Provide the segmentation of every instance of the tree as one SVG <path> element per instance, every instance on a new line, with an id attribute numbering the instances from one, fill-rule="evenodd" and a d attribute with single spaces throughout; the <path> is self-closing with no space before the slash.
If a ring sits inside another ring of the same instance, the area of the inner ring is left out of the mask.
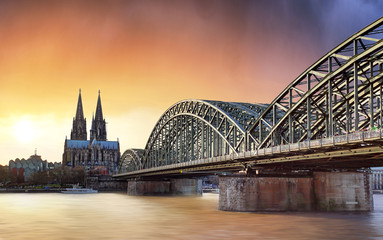
<path id="1" fill-rule="evenodd" d="M 3 185 L 5 185 L 12 182 L 16 182 L 16 178 L 13 175 L 9 168 L 4 166 L 0 165 L 0 183 Z"/>
<path id="2" fill-rule="evenodd" d="M 52 177 L 50 177 L 50 175 L 48 171 L 43 171 L 39 172 L 36 172 L 32 174 L 31 178 L 31 182 L 42 185 L 45 184 L 52 183 Z"/>
<path id="3" fill-rule="evenodd" d="M 65 166 L 63 166 L 59 168 L 55 168 L 52 172 L 49 173 L 52 175 L 52 181 L 61 184 L 61 185 L 66 184 L 83 184 L 85 179 L 85 168 L 83 167 L 78 167 L 72 168 Z"/>

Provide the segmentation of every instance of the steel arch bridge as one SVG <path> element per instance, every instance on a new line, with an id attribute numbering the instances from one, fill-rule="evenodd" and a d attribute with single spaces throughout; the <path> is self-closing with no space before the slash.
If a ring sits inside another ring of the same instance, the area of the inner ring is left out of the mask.
<path id="1" fill-rule="evenodd" d="M 149 169 L 222 156 L 234 156 L 230 159 L 235 163 L 235 156 L 248 152 L 257 152 L 257 157 L 260 149 L 268 149 L 293 144 L 303 144 L 320 139 L 328 139 L 337 136 L 344 136 L 367 129 L 372 130 L 382 128 L 383 122 L 383 17 L 350 37 L 314 63 L 293 81 L 269 104 L 260 104 L 199 100 L 183 100 L 173 105 L 162 115 L 152 131 L 144 150 L 127 150 L 121 158 L 119 173 Z"/>

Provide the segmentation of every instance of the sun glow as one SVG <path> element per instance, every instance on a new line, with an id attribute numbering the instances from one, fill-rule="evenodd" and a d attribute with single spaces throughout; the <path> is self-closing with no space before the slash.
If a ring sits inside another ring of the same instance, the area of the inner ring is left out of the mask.
<path id="1" fill-rule="evenodd" d="M 14 124 L 14 135 L 16 139 L 20 142 L 24 143 L 28 143 L 32 141 L 35 137 L 35 133 L 36 133 L 35 129 L 35 125 L 30 120 L 26 119 L 22 119 L 20 120 Z"/>

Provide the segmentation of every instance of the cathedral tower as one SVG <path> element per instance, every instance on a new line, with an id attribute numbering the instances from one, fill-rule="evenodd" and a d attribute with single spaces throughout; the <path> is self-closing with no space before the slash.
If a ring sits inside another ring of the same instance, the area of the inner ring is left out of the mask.
<path id="1" fill-rule="evenodd" d="M 101 104 L 100 91 L 99 92 L 98 99 L 97 103 L 96 112 L 95 116 L 92 119 L 92 126 L 90 132 L 90 139 L 92 142 L 94 138 L 95 139 L 98 141 L 105 141 L 107 140 L 106 123 L 104 118 L 103 117 L 102 108 Z"/>
<path id="2" fill-rule="evenodd" d="M 73 124 L 71 134 L 71 140 L 85 140 L 87 139 L 86 120 L 84 117 L 83 110 L 81 94 L 81 88 L 79 91 L 79 95 L 78 99 L 76 115 L 73 120 Z"/>

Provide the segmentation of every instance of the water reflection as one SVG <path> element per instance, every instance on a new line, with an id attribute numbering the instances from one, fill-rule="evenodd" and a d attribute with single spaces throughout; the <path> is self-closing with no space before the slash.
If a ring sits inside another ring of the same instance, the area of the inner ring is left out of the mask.
<path id="1" fill-rule="evenodd" d="M 383 239 L 383 195 L 375 195 L 375 212 L 367 213 L 247 213 L 223 212 L 217 210 L 218 194 L 207 194 L 202 197 L 134 197 L 123 194 L 106 193 L 90 195 L 69 195 L 53 194 L 0 194 L 0 239 L 147 239 Z"/>

